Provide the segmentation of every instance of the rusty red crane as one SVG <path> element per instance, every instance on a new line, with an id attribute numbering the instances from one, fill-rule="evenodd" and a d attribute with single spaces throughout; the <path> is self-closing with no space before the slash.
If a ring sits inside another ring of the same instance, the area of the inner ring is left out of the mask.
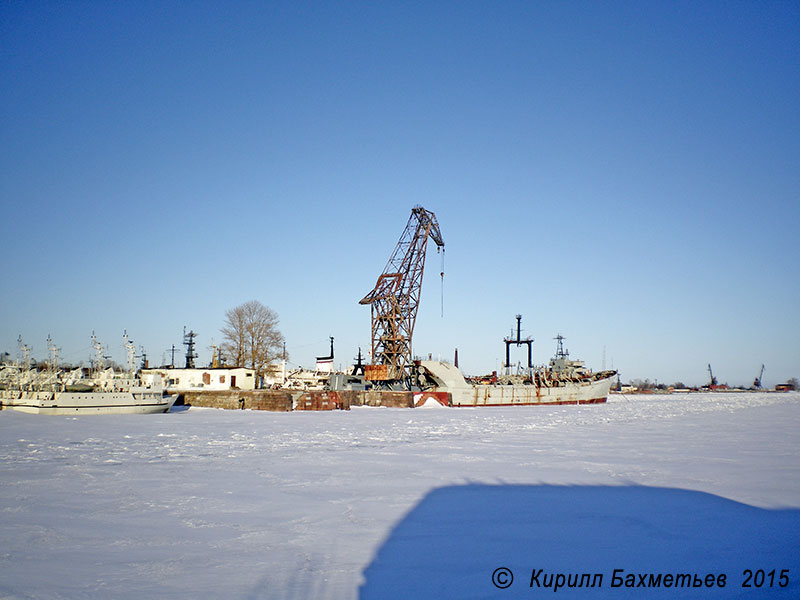
<path id="1" fill-rule="evenodd" d="M 403 379 L 406 367 L 412 363 L 412 338 L 420 298 L 428 238 L 432 239 L 437 247 L 437 252 L 444 251 L 444 243 L 435 214 L 420 206 L 415 206 L 412 210 L 408 223 L 387 264 L 372 290 L 359 303 L 371 306 L 372 365 L 367 365 L 366 378 L 375 381 L 397 381 Z"/>

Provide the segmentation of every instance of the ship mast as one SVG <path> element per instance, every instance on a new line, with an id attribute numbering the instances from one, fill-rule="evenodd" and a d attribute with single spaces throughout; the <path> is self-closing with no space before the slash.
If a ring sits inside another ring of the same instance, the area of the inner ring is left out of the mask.
<path id="1" fill-rule="evenodd" d="M 56 346 L 52 339 L 49 333 L 47 339 L 47 344 L 49 356 L 48 363 L 48 368 L 51 373 L 55 373 L 58 368 L 59 356 L 60 348 Z"/>
<path id="2" fill-rule="evenodd" d="M 198 357 L 197 353 L 195 351 L 195 343 L 194 338 L 198 335 L 193 331 L 186 332 L 186 328 L 184 325 L 184 344 L 187 348 L 185 358 L 185 369 L 194 369 L 195 367 L 194 359 Z"/>
<path id="3" fill-rule="evenodd" d="M 136 369 L 136 348 L 134 342 L 129 339 L 127 332 L 127 330 L 124 330 L 123 337 L 123 344 L 126 350 L 127 356 L 127 367 L 129 372 L 133 375 Z"/>
<path id="4" fill-rule="evenodd" d="M 504 339 L 506 347 L 506 357 L 505 366 L 507 370 L 507 374 L 511 375 L 510 354 L 510 348 L 511 344 L 515 344 L 518 348 L 521 345 L 527 345 L 528 351 L 528 362 L 527 366 L 528 370 L 528 375 L 530 376 L 533 367 L 532 360 L 532 348 L 533 338 L 529 337 L 522 339 L 521 336 L 521 314 L 516 314 L 517 326 L 516 338 L 510 337 Z"/>
<path id="5" fill-rule="evenodd" d="M 92 345 L 95 352 L 94 368 L 97 373 L 104 369 L 105 365 L 104 347 L 97 339 L 94 332 L 92 332 L 91 339 Z"/>
<path id="6" fill-rule="evenodd" d="M 559 334 L 553 339 L 557 340 L 557 349 L 555 354 L 556 358 L 567 358 L 569 355 L 569 353 L 564 351 L 563 346 L 563 340 L 565 339 L 562 335 Z"/>
<path id="7" fill-rule="evenodd" d="M 30 361 L 31 347 L 23 342 L 21 335 L 19 335 L 17 340 L 18 344 L 19 363 L 21 368 L 27 370 L 30 366 Z"/>

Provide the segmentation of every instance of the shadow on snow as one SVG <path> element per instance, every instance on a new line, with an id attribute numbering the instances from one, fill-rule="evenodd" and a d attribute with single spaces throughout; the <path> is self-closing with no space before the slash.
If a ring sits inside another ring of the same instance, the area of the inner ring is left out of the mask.
<path id="1" fill-rule="evenodd" d="M 413 598 L 510 598 L 552 594 L 556 574 L 573 575 L 572 583 L 579 582 L 579 574 L 602 574 L 602 583 L 593 587 L 563 587 L 557 590 L 569 598 L 685 597 L 800 598 L 800 510 L 765 510 L 699 491 L 635 486 L 470 485 L 435 488 L 395 526 L 364 572 L 364 582 L 359 591 L 360 599 Z M 637 586 L 640 574 L 668 574 L 727 575 L 725 588 L 715 587 L 611 587 L 614 569 L 623 569 L 622 578 L 634 573 Z M 496 573 L 500 585 L 512 584 L 501 590 L 492 583 L 493 572 L 502 567 L 509 571 Z M 753 571 L 749 588 L 743 588 L 747 568 Z M 532 575 L 542 569 L 531 588 Z"/>

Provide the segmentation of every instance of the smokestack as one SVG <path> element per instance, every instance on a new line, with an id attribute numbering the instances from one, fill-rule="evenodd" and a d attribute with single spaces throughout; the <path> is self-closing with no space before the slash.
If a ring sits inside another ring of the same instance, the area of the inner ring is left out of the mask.
<path id="1" fill-rule="evenodd" d="M 458 350 L 459 349 L 455 348 L 454 365 L 457 369 L 459 367 L 458 356 Z"/>

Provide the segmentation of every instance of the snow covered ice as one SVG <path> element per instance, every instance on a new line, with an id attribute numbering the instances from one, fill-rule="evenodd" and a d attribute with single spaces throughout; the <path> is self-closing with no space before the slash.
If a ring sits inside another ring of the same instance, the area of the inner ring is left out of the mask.
<path id="1" fill-rule="evenodd" d="M 161 415 L 52 417 L 0 412 L 0 598 L 193 598 L 500 598 L 540 596 L 553 590 L 530 588 L 532 570 L 548 573 L 603 573 L 603 586 L 558 589 L 559 598 L 691 597 L 798 598 L 800 588 L 800 393 L 716 393 L 660 396 L 612 396 L 606 405 L 475 409 L 397 409 L 355 408 L 351 411 L 276 413 L 191 408 Z M 629 573 L 726 573 L 725 589 L 611 589 L 614 568 Z M 743 569 L 788 571 L 789 586 L 741 588 Z M 501 566 L 514 572 L 513 586 L 497 589 L 491 574 Z"/>

